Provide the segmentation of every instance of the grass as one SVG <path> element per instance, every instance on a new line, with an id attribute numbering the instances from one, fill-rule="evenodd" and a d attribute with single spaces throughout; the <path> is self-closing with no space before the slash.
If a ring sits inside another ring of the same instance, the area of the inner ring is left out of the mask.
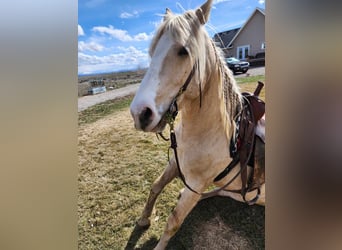
<path id="1" fill-rule="evenodd" d="M 133 127 L 133 122 L 128 109 L 132 96 L 96 105 L 79 113 L 79 137 L 78 146 L 79 168 L 78 184 L 79 188 L 78 207 L 79 221 L 78 225 L 79 237 L 79 249 L 134 249 L 153 249 L 163 231 L 168 216 L 176 204 L 179 190 L 184 187 L 179 180 L 175 180 L 169 184 L 158 198 L 151 220 L 151 227 L 146 231 L 141 231 L 135 228 L 135 223 L 142 211 L 149 193 L 151 185 L 163 170 L 167 162 L 167 153 L 168 143 L 157 139 L 155 135 L 136 131 Z M 257 206 L 248 206 L 234 201 L 228 198 L 215 197 L 200 202 L 186 219 L 178 232 L 170 241 L 168 249 L 264 249 L 264 208 Z M 253 92 L 257 83 L 251 78 L 239 83 L 242 91 Z M 263 89 L 260 97 L 265 97 Z"/>
<path id="2" fill-rule="evenodd" d="M 250 83 L 257 83 L 257 81 L 261 81 L 264 82 L 265 80 L 265 76 L 263 75 L 256 75 L 258 76 L 254 76 L 244 77 L 236 78 L 236 82 L 239 84 Z"/>
<path id="3" fill-rule="evenodd" d="M 128 109 L 117 111 L 106 118 L 92 123 L 81 125 L 79 131 L 79 214 L 79 232 L 80 236 L 79 249 L 124 249 L 137 219 L 142 210 L 153 181 L 162 171 L 167 161 L 167 144 L 158 140 L 153 134 L 139 133 L 133 127 Z M 181 186 L 176 182 L 167 189 L 167 197 L 164 197 L 156 208 L 155 213 L 159 218 L 160 222 L 164 222 L 172 206 L 174 206 L 177 199 L 177 191 Z M 141 238 L 141 242 L 147 241 L 152 237 L 156 237 L 162 233 L 163 226 L 157 224 Z"/>
<path id="4" fill-rule="evenodd" d="M 113 112 L 122 110 L 128 107 L 130 104 L 133 98 L 133 96 L 128 96 L 116 99 L 107 101 L 93 106 L 81 112 L 79 112 L 79 125 L 81 125 L 91 123 L 96 121 L 104 117 L 113 113 Z"/>

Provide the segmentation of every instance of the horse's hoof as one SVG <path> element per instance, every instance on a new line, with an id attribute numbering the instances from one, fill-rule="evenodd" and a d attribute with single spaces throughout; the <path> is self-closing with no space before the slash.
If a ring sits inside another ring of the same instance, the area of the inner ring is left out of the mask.
<path id="1" fill-rule="evenodd" d="M 150 225 L 150 220 L 147 218 L 141 218 L 137 221 L 137 225 L 142 228 L 148 228 Z"/>

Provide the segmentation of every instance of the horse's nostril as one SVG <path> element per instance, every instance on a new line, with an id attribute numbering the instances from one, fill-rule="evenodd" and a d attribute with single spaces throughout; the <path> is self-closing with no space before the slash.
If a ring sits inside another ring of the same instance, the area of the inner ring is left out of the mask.
<path id="1" fill-rule="evenodd" d="M 152 115 L 152 110 L 151 109 L 147 107 L 142 113 L 142 115 L 145 119 L 149 119 Z"/>
<path id="2" fill-rule="evenodd" d="M 145 129 L 152 121 L 152 117 L 153 113 L 151 109 L 147 107 L 140 113 L 139 118 L 140 124 L 142 129 Z"/>

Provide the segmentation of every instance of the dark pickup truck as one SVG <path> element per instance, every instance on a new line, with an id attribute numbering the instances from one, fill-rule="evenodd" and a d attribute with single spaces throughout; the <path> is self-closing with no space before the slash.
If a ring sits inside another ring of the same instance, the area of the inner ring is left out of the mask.
<path id="1" fill-rule="evenodd" d="M 261 53 L 257 53 L 254 57 L 250 56 L 248 60 L 248 61 L 250 64 L 250 66 L 265 66 L 265 52 L 259 52 Z"/>
<path id="2" fill-rule="evenodd" d="M 230 69 L 232 70 L 234 74 L 237 72 L 247 73 L 246 72 L 248 71 L 249 67 L 249 62 L 241 61 L 233 57 L 228 57 L 230 58 L 226 58 L 226 61 L 229 68 Z"/>

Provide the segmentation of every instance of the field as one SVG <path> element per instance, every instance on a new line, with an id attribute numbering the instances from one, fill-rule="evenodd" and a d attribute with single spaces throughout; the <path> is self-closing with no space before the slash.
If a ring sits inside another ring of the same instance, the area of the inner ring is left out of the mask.
<path id="1" fill-rule="evenodd" d="M 163 231 L 168 216 L 176 203 L 179 190 L 184 187 L 178 179 L 170 183 L 159 196 L 151 220 L 151 227 L 143 232 L 134 226 L 142 211 L 152 183 L 162 172 L 167 162 L 167 153 L 168 143 L 157 139 L 154 134 L 139 132 L 134 129 L 128 107 L 132 97 L 126 97 L 121 99 L 100 104 L 79 113 L 79 144 L 78 148 L 79 166 L 79 186 L 78 209 L 79 249 L 153 249 Z M 186 219 L 181 228 L 169 243 L 168 249 L 264 249 L 264 207 L 256 206 L 250 206 L 236 202 L 228 198 L 214 197 L 200 202 Z M 263 76 L 243 78 L 238 81 L 242 90 L 253 92 L 255 88 L 257 80 L 265 81 Z M 266 97 L 263 89 L 261 96 Z"/>

